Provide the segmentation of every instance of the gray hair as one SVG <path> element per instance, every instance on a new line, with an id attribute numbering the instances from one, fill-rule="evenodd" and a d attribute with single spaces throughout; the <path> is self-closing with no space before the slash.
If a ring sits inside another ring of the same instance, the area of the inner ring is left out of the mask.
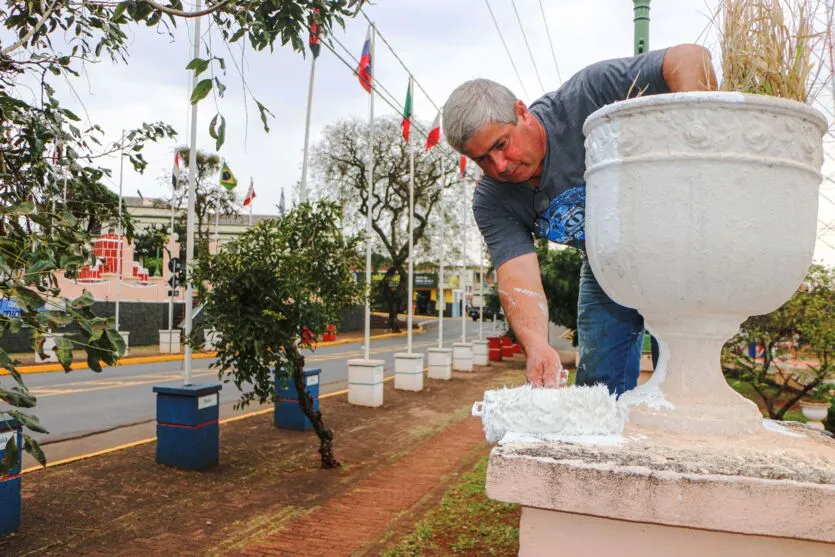
<path id="1" fill-rule="evenodd" d="M 484 125 L 490 123 L 503 123 L 516 124 L 517 118 L 515 111 L 516 95 L 506 87 L 489 79 L 475 79 L 459 85 L 450 95 L 443 107 L 443 133 L 448 143 L 459 153 L 463 153 L 463 145 Z"/>

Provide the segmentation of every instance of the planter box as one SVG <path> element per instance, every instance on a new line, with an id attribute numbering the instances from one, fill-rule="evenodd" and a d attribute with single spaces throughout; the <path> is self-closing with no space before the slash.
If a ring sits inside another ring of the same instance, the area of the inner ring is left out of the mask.
<path id="1" fill-rule="evenodd" d="M 423 355 L 411 353 L 399 353 L 395 355 L 395 371 L 394 388 L 399 390 L 420 391 L 423 389 Z"/>
<path id="2" fill-rule="evenodd" d="M 0 536 L 14 532 L 19 528 L 21 511 L 21 479 L 20 475 L 23 453 L 21 449 L 20 456 L 20 461 L 14 469 L 10 470 L 8 475 L 0 478 Z M 4 458 L 6 444 L 12 436 L 16 436 L 17 447 L 22 447 L 21 424 L 13 419 L 9 418 L 4 421 L 0 421 L 0 459 Z"/>
<path id="3" fill-rule="evenodd" d="M 180 329 L 175 329 L 171 331 L 167 330 L 159 330 L 159 345 L 160 353 L 180 353 L 181 349 L 181 333 Z"/>
<path id="4" fill-rule="evenodd" d="M 218 384 L 193 384 L 182 386 L 156 386 L 152 388 L 157 395 L 157 463 L 187 470 L 199 470 L 217 464 L 219 459 L 219 392 L 222 386 Z"/>
<path id="5" fill-rule="evenodd" d="M 473 345 L 470 343 L 454 343 L 453 348 L 453 369 L 457 371 L 462 371 L 469 372 L 473 371 Z"/>
<path id="6" fill-rule="evenodd" d="M 292 378 L 287 378 L 286 388 L 276 379 L 275 385 L 277 398 L 274 410 L 274 425 L 279 428 L 303 431 L 312 429 L 312 425 L 308 417 L 304 414 L 298 401 L 298 392 Z M 312 399 L 314 412 L 319 410 L 319 380 L 321 369 L 303 370 L 305 382 L 305 390 Z"/>
<path id="7" fill-rule="evenodd" d="M 489 365 L 488 352 L 488 341 L 473 341 L 473 364 L 479 366 L 485 366 Z"/>
<path id="8" fill-rule="evenodd" d="M 348 400 L 350 404 L 371 407 L 377 407 L 382 406 L 383 402 L 384 360 L 374 360 L 356 359 L 348 361 Z"/>
<path id="9" fill-rule="evenodd" d="M 452 379 L 452 350 L 443 348 L 432 348 L 427 350 L 428 362 L 428 377 L 433 379 L 448 380 Z"/>

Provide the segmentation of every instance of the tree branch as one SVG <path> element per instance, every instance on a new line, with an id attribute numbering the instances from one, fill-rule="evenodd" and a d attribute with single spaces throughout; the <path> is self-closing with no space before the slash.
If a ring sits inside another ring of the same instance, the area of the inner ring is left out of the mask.
<path id="1" fill-rule="evenodd" d="M 192 12 L 188 12 L 160 5 L 152 0 L 139 0 L 158 10 L 167 14 L 185 18 L 194 18 L 213 13 L 225 5 L 229 3 L 230 0 L 222 0 L 216 4 L 199 11 Z"/>
<path id="2" fill-rule="evenodd" d="M 47 9 L 41 17 L 27 34 L 17 42 L 6 48 L 0 51 L 0 55 L 8 55 L 15 50 L 26 44 L 33 35 L 37 33 L 55 9 L 61 4 L 65 2 L 65 0 L 55 0 Z"/>

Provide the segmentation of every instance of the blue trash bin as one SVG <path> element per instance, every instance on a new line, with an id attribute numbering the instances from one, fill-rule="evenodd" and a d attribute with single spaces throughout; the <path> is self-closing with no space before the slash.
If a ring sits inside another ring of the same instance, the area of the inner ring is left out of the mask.
<path id="1" fill-rule="evenodd" d="M 292 378 L 287 379 L 287 388 L 283 388 L 276 376 L 276 392 L 277 398 L 274 411 L 274 425 L 279 428 L 303 431 L 312 429 L 312 424 L 302 410 L 298 402 L 298 393 Z M 313 400 L 313 407 L 315 411 L 319 411 L 319 377 L 322 369 L 303 370 L 306 391 Z"/>
<path id="2" fill-rule="evenodd" d="M 21 479 L 20 475 L 22 458 L 22 435 L 21 424 L 16 420 L 12 419 L 0 420 L 0 460 L 5 457 L 5 451 L 7 443 L 12 436 L 16 437 L 17 446 L 20 451 L 20 458 L 17 466 L 11 470 L 7 475 L 0 477 L 0 536 L 16 531 L 20 524 L 21 502 Z"/>
<path id="3" fill-rule="evenodd" d="M 153 390 L 157 395 L 157 463 L 187 470 L 198 470 L 217 464 L 219 460 L 219 392 L 222 386 L 218 384 L 193 384 L 182 386 L 154 386 Z"/>

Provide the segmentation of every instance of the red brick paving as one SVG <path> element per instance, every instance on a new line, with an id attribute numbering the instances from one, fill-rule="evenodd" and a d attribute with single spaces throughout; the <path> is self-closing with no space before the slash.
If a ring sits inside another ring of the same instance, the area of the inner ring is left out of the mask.
<path id="1" fill-rule="evenodd" d="M 248 557 L 278 556 L 287 557 L 339 557 L 365 553 L 365 549 L 384 538 L 389 531 L 397 526 L 397 518 L 415 508 L 449 475 L 472 463 L 477 457 L 488 450 L 479 420 L 468 419 L 450 426 L 419 445 L 407 455 L 389 465 L 383 467 L 357 484 L 355 488 L 325 503 L 303 516 L 291 521 L 281 529 L 243 551 L 241 555 Z"/>

